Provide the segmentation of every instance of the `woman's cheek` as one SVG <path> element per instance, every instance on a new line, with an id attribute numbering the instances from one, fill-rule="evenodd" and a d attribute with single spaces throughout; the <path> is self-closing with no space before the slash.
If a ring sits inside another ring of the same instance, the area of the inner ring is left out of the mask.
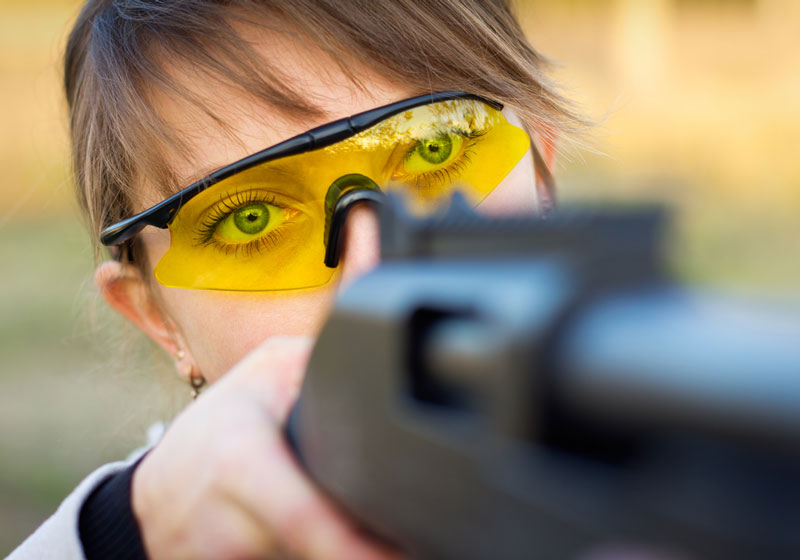
<path id="1" fill-rule="evenodd" d="M 527 214 L 535 213 L 539 208 L 536 191 L 536 181 L 532 154 L 529 150 L 518 163 L 504 179 L 478 206 L 478 211 L 488 215 L 504 215 Z"/>
<path id="2" fill-rule="evenodd" d="M 332 286 L 318 289 L 283 293 L 263 293 L 223 292 L 164 288 L 164 299 L 169 312 L 178 325 L 196 365 L 209 382 L 214 382 L 265 340 L 274 336 L 298 335 L 315 337 L 326 320 L 332 306 L 335 292 Z"/>

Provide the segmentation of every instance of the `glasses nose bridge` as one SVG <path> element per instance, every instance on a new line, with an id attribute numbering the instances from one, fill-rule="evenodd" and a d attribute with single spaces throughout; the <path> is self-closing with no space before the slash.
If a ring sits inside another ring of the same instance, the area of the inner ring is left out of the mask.
<path id="1" fill-rule="evenodd" d="M 325 208 L 325 224 L 323 241 L 326 247 L 324 264 L 330 268 L 336 268 L 339 264 L 342 252 L 343 237 L 348 215 L 353 208 L 364 203 L 374 206 L 383 203 L 385 199 L 385 194 L 374 180 L 362 174 L 355 173 L 345 175 L 335 180 L 327 190 L 324 204 Z"/>

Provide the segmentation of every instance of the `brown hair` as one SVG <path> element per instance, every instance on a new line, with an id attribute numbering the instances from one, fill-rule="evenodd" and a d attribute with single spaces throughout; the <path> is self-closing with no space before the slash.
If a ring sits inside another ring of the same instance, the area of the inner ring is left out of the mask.
<path id="1" fill-rule="evenodd" d="M 175 186 L 161 148 L 166 144 L 179 148 L 183 145 L 152 107 L 152 92 L 160 91 L 179 96 L 212 117 L 214 113 L 184 84 L 169 72 L 167 63 L 185 65 L 205 78 L 221 80 L 285 113 L 302 118 L 320 112 L 282 77 L 280 70 L 257 56 L 239 31 L 242 25 L 255 25 L 292 33 L 305 38 L 339 61 L 354 61 L 390 80 L 400 80 L 421 92 L 464 90 L 505 103 L 515 110 L 529 130 L 534 130 L 546 141 L 581 130 L 584 123 L 545 75 L 547 62 L 526 40 L 507 0 L 236 0 L 89 0 L 80 14 L 68 41 L 65 57 L 65 87 L 69 108 L 77 195 L 94 237 L 105 227 L 135 213 L 136 188 L 144 178 L 156 185 Z M 340 67 L 357 85 L 359 79 L 345 62 Z"/>

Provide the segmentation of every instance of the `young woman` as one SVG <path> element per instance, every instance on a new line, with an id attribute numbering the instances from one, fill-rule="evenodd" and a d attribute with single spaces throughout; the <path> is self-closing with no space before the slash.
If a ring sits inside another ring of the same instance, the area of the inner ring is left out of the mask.
<path id="1" fill-rule="evenodd" d="M 545 63 L 525 39 L 505 0 L 398 0 L 374 2 L 331 0 L 169 0 L 88 0 L 67 45 L 65 76 L 78 196 L 95 238 L 110 248 L 112 257 L 96 269 L 96 283 L 108 303 L 138 326 L 174 358 L 179 373 L 194 387 L 211 386 L 171 424 L 162 440 L 140 460 L 107 465 L 86 478 L 57 511 L 11 558 L 202 558 L 386 559 L 400 554 L 360 533 L 304 476 L 284 444 L 281 425 L 297 393 L 311 345 L 338 292 L 379 262 L 376 217 L 368 201 L 379 191 L 398 190 L 421 212 L 435 207 L 459 186 L 483 213 L 528 213 L 552 204 L 550 171 L 556 137 L 578 130 L 581 123 L 544 75 Z M 344 224 L 341 239 L 331 234 L 335 223 Z"/>

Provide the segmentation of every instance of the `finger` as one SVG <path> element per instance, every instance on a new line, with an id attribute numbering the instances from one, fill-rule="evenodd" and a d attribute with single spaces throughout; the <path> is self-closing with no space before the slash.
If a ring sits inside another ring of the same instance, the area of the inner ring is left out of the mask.
<path id="1" fill-rule="evenodd" d="M 307 337 L 273 337 L 259 346 L 241 362 L 228 374 L 240 379 L 245 378 L 248 391 L 252 391 L 251 396 L 256 397 L 274 421 L 279 425 L 283 423 L 298 394 L 310 355 L 314 340 Z"/>
<path id="2" fill-rule="evenodd" d="M 268 452 L 262 453 L 262 461 L 254 461 L 252 469 L 248 468 L 240 480 L 239 492 L 250 497 L 249 501 L 253 515 L 262 520 L 265 525 L 273 528 L 280 537 L 284 549 L 294 557 L 312 560 L 396 560 L 400 557 L 386 545 L 375 542 L 362 534 L 306 479 L 277 432 Z"/>

